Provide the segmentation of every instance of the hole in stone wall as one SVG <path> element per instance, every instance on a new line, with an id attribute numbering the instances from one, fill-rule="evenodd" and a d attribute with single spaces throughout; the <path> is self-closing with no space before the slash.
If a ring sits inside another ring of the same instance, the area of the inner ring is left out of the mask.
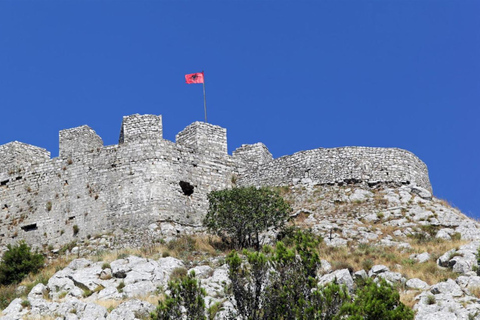
<path id="1" fill-rule="evenodd" d="M 75 216 L 71 216 L 67 219 L 70 220 L 76 219 L 75 218 Z"/>
<path id="2" fill-rule="evenodd" d="M 189 196 L 194 193 L 194 186 L 193 186 L 189 183 L 184 181 L 180 181 L 179 183 L 181 187 L 184 194 L 184 195 Z"/>
<path id="3" fill-rule="evenodd" d="M 8 209 L 8 205 L 6 204 L 4 204 L 3 209 Z"/>
<path id="4" fill-rule="evenodd" d="M 9 180 L 5 180 L 0 182 L 0 186 L 4 186 L 7 185 L 8 181 L 9 183 Z"/>
<path id="5" fill-rule="evenodd" d="M 26 225 L 21 227 L 21 229 L 27 232 L 35 230 L 39 229 L 38 228 L 36 223 L 28 225 Z"/>
<path id="6" fill-rule="evenodd" d="M 20 177 L 16 177 L 15 181 L 16 179 L 17 181 L 22 179 L 22 176 L 18 176 Z"/>

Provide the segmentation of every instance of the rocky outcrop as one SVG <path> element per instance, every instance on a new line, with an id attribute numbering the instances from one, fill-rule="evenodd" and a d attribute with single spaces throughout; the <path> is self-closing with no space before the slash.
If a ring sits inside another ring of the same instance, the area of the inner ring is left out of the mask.
<path id="1" fill-rule="evenodd" d="M 477 252 L 480 245 L 480 227 L 478 223 L 470 219 L 441 200 L 434 198 L 424 190 L 407 186 L 367 188 L 358 186 L 320 186 L 312 184 L 299 183 L 289 188 L 281 189 L 294 208 L 292 218 L 298 226 L 309 229 L 324 239 L 326 251 L 370 250 L 395 260 L 395 255 L 401 254 L 405 259 L 394 264 L 359 261 L 360 267 L 352 267 L 348 261 L 337 261 L 324 258 L 317 272 L 317 283 L 321 286 L 333 281 L 343 284 L 352 292 L 356 285 L 356 281 L 370 277 L 376 281 L 383 279 L 401 289 L 402 295 L 412 296 L 417 319 L 480 319 L 480 278 L 478 274 Z M 195 261 L 166 257 L 151 259 L 130 255 L 112 261 L 108 263 L 85 258 L 77 258 L 53 275 L 46 284 L 37 284 L 21 299 L 15 299 L 3 312 L 3 319 L 18 319 L 24 317 L 39 318 L 48 316 L 57 319 L 139 319 L 153 310 L 157 303 L 159 292 L 165 289 L 174 274 L 194 271 L 207 295 L 205 299 L 207 307 L 216 304 L 223 306 L 223 310 L 218 312 L 215 319 L 221 320 L 235 305 L 227 289 L 229 285 L 228 270 L 221 252 L 219 257 L 209 257 L 197 252 Z M 202 229 L 184 226 L 170 222 L 151 223 L 146 229 L 134 233 L 124 230 L 78 242 L 68 253 L 83 256 L 94 253 L 95 249 L 106 250 L 117 248 L 117 240 L 122 237 L 122 248 L 129 240 L 133 246 L 139 246 L 149 239 L 152 246 L 159 238 L 167 242 L 185 234 L 204 234 Z M 428 277 L 408 275 L 408 266 L 413 270 L 427 266 L 431 273 L 448 271 L 449 279 L 441 279 L 434 282 Z M 423 241 L 442 244 L 459 243 L 440 252 L 430 252 L 427 246 L 415 245 Z M 115 302 L 109 309 L 104 306 L 106 301 Z M 269 241 L 275 241 L 275 234 L 270 234 Z"/>

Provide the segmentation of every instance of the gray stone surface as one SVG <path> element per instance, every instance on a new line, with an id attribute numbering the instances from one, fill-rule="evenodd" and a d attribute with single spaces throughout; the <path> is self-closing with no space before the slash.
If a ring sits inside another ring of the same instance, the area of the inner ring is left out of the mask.
<path id="1" fill-rule="evenodd" d="M 428 288 L 429 288 L 429 286 L 426 282 L 421 280 L 422 279 L 415 278 L 411 278 L 413 279 L 409 279 L 406 283 L 406 287 L 409 289 L 424 290 Z"/>
<path id="2" fill-rule="evenodd" d="M 454 280 L 450 279 L 446 280 L 448 281 L 441 282 L 432 286 L 430 290 L 433 294 L 437 294 L 442 293 L 451 295 L 455 297 L 461 296 L 464 294 L 460 287 Z"/>
<path id="3" fill-rule="evenodd" d="M 294 179 L 309 178 L 313 184 L 343 183 L 348 182 L 363 181 L 373 184 L 381 182 L 392 181 L 400 184 L 412 184 L 431 190 L 426 165 L 410 152 L 399 149 L 389 149 L 358 147 L 343 147 L 345 148 L 317 149 L 299 152 L 292 155 L 275 159 L 271 162 L 260 166 L 240 177 L 239 181 L 243 184 L 266 185 L 290 185 Z"/>
<path id="4" fill-rule="evenodd" d="M 106 319 L 109 320 L 115 320 L 119 319 L 126 320 L 135 320 L 141 318 L 148 319 L 150 312 L 155 311 L 155 306 L 150 303 L 141 300 L 135 299 L 134 300 L 130 300 L 122 303 L 109 314 Z"/>
<path id="5" fill-rule="evenodd" d="M 381 273 L 390 271 L 388 267 L 383 265 L 374 265 L 370 270 L 368 273 L 368 276 L 371 277 L 375 276 Z"/>
<path id="6" fill-rule="evenodd" d="M 346 286 L 350 292 L 352 292 L 354 287 L 354 282 L 352 277 L 348 269 L 340 269 L 342 270 L 337 270 L 325 275 L 320 278 L 318 284 L 322 286 L 332 282 L 335 281 L 339 284 L 342 284 Z"/>
<path id="7" fill-rule="evenodd" d="M 419 263 L 423 263 L 429 261 L 431 257 L 429 253 L 427 252 L 423 252 L 425 253 L 417 254 L 413 254 L 409 257 L 412 259 L 418 262 Z"/>

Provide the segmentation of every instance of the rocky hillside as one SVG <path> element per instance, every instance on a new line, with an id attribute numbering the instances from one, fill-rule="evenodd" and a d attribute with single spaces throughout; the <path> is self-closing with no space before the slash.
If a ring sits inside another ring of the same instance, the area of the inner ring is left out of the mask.
<path id="1" fill-rule="evenodd" d="M 380 185 L 371 187 L 361 185 L 319 186 L 305 183 L 277 189 L 294 207 L 291 223 L 310 230 L 324 239 L 319 248 L 323 262 L 317 273 L 319 285 L 335 280 L 352 289 L 357 278 L 383 278 L 399 288 L 402 301 L 416 311 L 416 319 L 480 319 L 480 278 L 477 274 L 477 252 L 480 245 L 480 224 L 453 208 L 445 201 L 432 197 L 429 191 L 417 187 Z M 112 234 L 92 235 L 62 248 L 45 248 L 50 258 L 49 266 L 38 275 L 30 277 L 17 287 L 10 288 L 13 301 L 3 311 L 3 319 L 146 319 L 164 293 L 169 280 L 194 270 L 207 294 L 206 301 L 210 319 L 223 319 L 227 311 L 234 307 L 228 288 L 229 280 L 225 257 L 227 252 L 215 238 L 205 234 L 203 230 L 166 222 L 150 224 L 145 230 L 117 230 Z M 277 235 L 269 231 L 264 238 L 265 243 L 273 243 Z"/>

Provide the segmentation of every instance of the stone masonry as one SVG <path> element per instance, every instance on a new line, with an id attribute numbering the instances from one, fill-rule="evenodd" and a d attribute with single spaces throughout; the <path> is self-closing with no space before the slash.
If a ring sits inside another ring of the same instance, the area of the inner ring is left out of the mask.
<path id="1" fill-rule="evenodd" d="M 64 244 L 75 239 L 122 229 L 144 228 L 152 223 L 171 221 L 190 226 L 199 226 L 208 208 L 207 196 L 210 191 L 229 188 L 235 185 L 276 186 L 300 183 L 325 184 L 363 183 L 371 186 L 380 183 L 420 186 L 431 191 L 426 165 L 413 154 L 402 149 L 350 147 L 327 149 L 323 148 L 301 152 L 274 159 L 264 144 L 243 145 L 228 156 L 227 149 L 226 129 L 207 123 L 195 122 L 176 135 L 176 143 L 163 139 L 161 116 L 136 114 L 123 118 L 118 145 L 103 146 L 103 141 L 90 127 L 85 126 L 59 131 L 59 157 L 51 159 L 49 151 L 16 141 L 0 146 L 0 240 L 2 245 L 24 239 L 32 245 L 41 246 Z"/>

